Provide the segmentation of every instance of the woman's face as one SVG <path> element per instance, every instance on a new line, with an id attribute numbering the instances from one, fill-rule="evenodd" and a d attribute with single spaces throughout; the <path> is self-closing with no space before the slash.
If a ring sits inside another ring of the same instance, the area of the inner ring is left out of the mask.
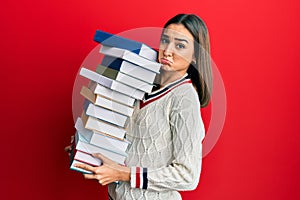
<path id="1" fill-rule="evenodd" d="M 165 28 L 163 32 L 160 43 L 159 54 L 159 58 L 158 56 L 159 61 L 162 65 L 162 71 L 175 71 L 183 75 L 185 74 L 190 64 L 194 58 L 194 40 L 192 34 L 181 24 L 171 24 Z"/>

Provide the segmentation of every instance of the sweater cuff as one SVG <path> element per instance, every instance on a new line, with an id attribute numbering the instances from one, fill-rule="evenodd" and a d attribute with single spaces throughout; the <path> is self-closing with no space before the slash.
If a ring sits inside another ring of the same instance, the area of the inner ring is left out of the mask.
<path id="1" fill-rule="evenodd" d="M 132 188 L 136 188 L 147 189 L 148 185 L 147 168 L 137 167 L 131 167 L 131 178 L 130 183 Z"/>

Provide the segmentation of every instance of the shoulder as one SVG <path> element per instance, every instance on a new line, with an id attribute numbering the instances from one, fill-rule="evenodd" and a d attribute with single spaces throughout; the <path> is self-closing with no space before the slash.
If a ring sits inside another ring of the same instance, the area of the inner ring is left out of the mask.
<path id="1" fill-rule="evenodd" d="M 171 92 L 171 96 L 173 104 L 173 106 L 178 107 L 183 107 L 181 106 L 190 107 L 199 107 L 200 109 L 200 104 L 198 95 L 192 83 L 186 83 L 174 88 Z"/>

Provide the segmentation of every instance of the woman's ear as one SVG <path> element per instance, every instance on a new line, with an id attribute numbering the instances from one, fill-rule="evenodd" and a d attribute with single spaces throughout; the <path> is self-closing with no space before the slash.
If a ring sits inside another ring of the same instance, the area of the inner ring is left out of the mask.
<path id="1" fill-rule="evenodd" d="M 192 63 L 196 64 L 196 59 L 194 54 L 192 58 Z"/>

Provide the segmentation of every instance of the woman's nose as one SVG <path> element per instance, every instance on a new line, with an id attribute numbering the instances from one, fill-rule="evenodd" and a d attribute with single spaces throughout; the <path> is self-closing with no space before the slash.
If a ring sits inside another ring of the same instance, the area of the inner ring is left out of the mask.
<path id="1" fill-rule="evenodd" d="M 163 54 L 166 56 L 171 56 L 173 53 L 173 47 L 172 43 L 170 43 L 166 45 L 164 49 Z"/>

